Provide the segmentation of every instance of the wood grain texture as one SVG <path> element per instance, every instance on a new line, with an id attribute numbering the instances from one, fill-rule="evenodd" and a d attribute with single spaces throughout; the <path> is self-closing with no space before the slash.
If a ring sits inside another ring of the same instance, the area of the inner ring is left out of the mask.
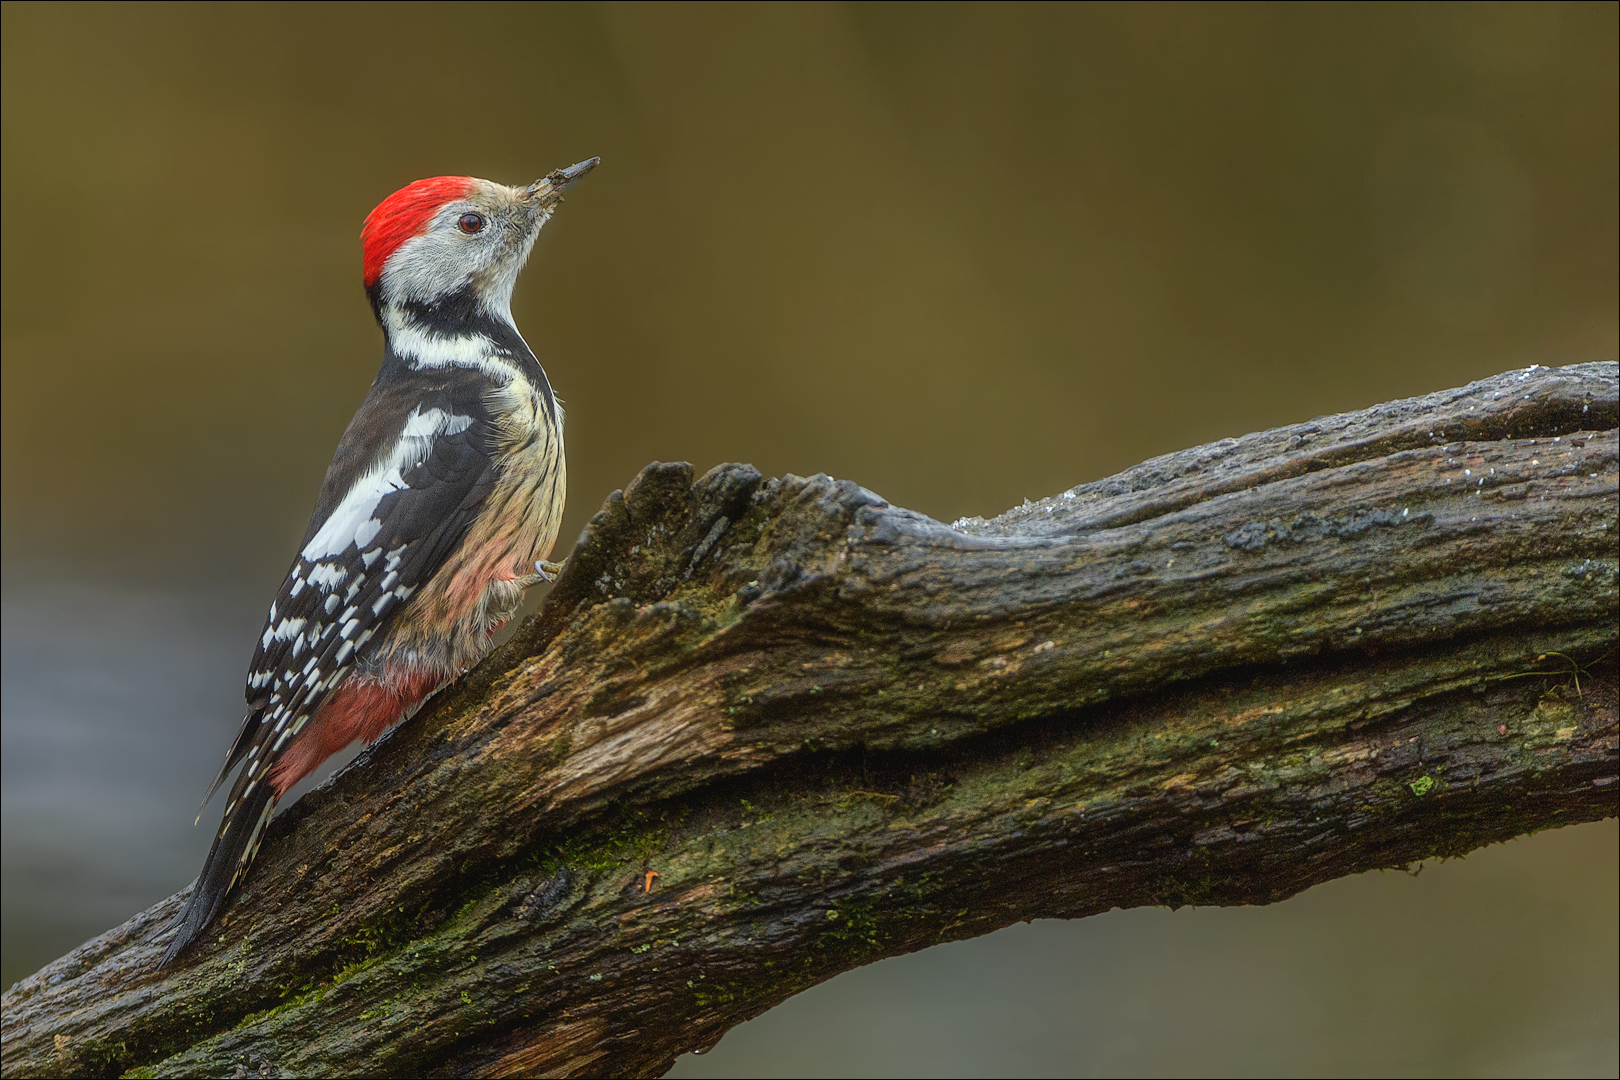
<path id="1" fill-rule="evenodd" d="M 651 465 L 593 519 L 538 617 L 423 713 L 275 821 L 255 872 L 202 945 L 162 974 L 151 970 L 183 891 L 21 982 L 4 994 L 3 1075 L 653 1075 L 804 987 L 869 961 L 1039 917 L 1078 917 L 1118 906 L 1268 903 L 1343 874 L 1407 863 L 1617 812 L 1617 365 L 1606 363 L 1510 372 L 1467 387 L 1184 451 L 990 519 L 944 525 L 829 477 L 763 479 L 749 466 Z"/>

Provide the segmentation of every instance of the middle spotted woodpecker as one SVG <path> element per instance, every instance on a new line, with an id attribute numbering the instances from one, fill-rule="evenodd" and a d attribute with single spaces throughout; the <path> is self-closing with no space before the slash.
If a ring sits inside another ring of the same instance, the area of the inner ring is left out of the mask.
<path id="1" fill-rule="evenodd" d="M 439 177 L 413 182 L 376 206 L 362 228 L 365 289 L 386 340 L 382 368 L 336 449 L 303 543 L 270 610 L 247 679 L 248 714 L 204 803 L 240 764 L 214 843 L 163 961 L 167 963 L 199 937 L 250 866 L 278 799 L 328 757 L 356 740 L 373 741 L 442 686 L 482 659 L 530 586 L 553 575 L 555 565 L 546 562 L 558 533 L 565 497 L 563 414 L 541 366 L 514 324 L 509 305 L 518 274 L 566 189 L 596 166 L 595 157 L 518 188 L 467 177 Z"/>

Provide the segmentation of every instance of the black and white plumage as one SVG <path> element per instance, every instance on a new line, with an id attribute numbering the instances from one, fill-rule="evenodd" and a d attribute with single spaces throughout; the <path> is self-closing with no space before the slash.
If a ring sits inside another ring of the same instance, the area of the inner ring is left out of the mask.
<path id="1" fill-rule="evenodd" d="M 530 585 L 549 576 L 546 562 L 560 523 L 566 484 L 562 412 L 543 369 L 512 322 L 509 304 L 516 277 L 563 189 L 597 164 L 593 158 L 521 189 L 457 176 L 416 182 L 378 205 L 363 229 L 367 291 L 386 338 L 384 364 L 338 446 L 305 537 L 265 622 L 247 680 L 248 715 L 208 796 L 240 765 L 216 839 L 163 962 L 172 959 L 206 929 L 252 860 L 278 798 L 329 756 L 356 739 L 372 740 L 481 658 Z"/>

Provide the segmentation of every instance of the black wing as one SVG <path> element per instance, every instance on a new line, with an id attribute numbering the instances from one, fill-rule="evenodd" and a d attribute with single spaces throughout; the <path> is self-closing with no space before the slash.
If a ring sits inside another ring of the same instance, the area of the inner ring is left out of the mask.
<path id="1" fill-rule="evenodd" d="M 369 643 L 382 640 L 410 596 L 436 573 L 463 539 L 496 483 L 496 428 L 485 402 L 490 383 L 480 372 L 459 367 L 419 371 L 385 367 L 344 436 L 325 479 L 314 519 L 270 612 L 251 665 L 247 690 L 250 711 L 204 804 L 238 763 L 247 762 L 232 788 L 221 825 L 189 902 L 176 919 L 178 931 L 163 960 L 167 963 L 203 931 L 252 859 L 276 803 L 268 775 L 283 750 L 314 716 L 332 689 L 367 656 Z"/>
<path id="2" fill-rule="evenodd" d="M 454 368 L 419 371 L 397 370 L 379 378 L 345 434 L 327 474 L 311 525 L 271 609 L 251 663 L 246 693 L 250 710 L 209 795 L 244 758 L 250 759 L 229 800 L 234 804 L 318 709 L 329 691 L 366 656 L 371 642 L 383 636 L 412 593 L 435 574 L 463 538 L 495 484 L 495 426 L 484 400 L 491 384 L 480 372 Z"/>
<path id="3" fill-rule="evenodd" d="M 313 714 L 328 691 L 366 655 L 370 643 L 384 634 L 413 592 L 433 576 L 464 537 L 496 480 L 494 422 L 484 401 L 490 384 L 482 374 L 462 368 L 403 373 L 373 390 L 345 436 L 323 488 L 316 517 L 271 609 L 249 672 L 248 703 L 261 712 L 261 734 L 246 747 L 247 755 L 274 756 Z"/>
<path id="4" fill-rule="evenodd" d="M 416 372 L 384 369 L 344 436 L 325 479 L 314 519 L 271 610 L 252 663 L 246 692 L 250 711 L 204 804 L 239 762 L 247 762 L 232 788 L 221 825 L 190 900 L 174 922 L 180 929 L 163 959 L 166 964 L 202 932 L 252 859 L 275 802 L 268 774 L 281 753 L 318 710 L 328 694 L 367 655 L 369 643 L 382 639 L 410 596 L 437 571 L 462 540 L 496 483 L 494 423 L 484 401 L 490 384 L 480 372 L 455 368 Z"/>

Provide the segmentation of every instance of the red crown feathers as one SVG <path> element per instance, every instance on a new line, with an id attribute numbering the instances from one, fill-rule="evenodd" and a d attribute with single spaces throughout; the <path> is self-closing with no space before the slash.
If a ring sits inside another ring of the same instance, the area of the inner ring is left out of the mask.
<path id="1" fill-rule="evenodd" d="M 418 180 L 400 189 L 381 202 L 366 218 L 361 231 L 363 250 L 363 282 L 368 289 L 375 285 L 388 258 L 406 241 L 424 232 L 433 214 L 447 202 L 466 197 L 476 185 L 473 177 L 443 176 Z"/>

